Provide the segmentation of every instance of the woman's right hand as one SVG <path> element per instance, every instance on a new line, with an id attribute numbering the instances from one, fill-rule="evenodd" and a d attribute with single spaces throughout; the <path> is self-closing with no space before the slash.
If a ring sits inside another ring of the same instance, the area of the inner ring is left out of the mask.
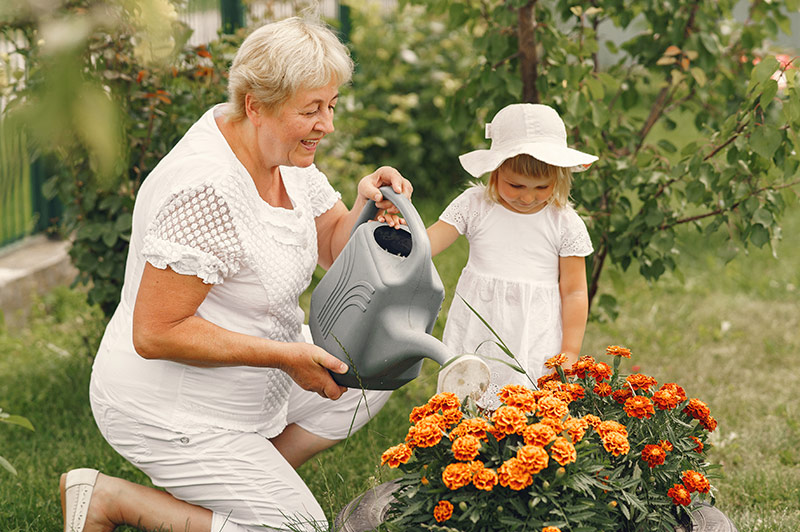
<path id="1" fill-rule="evenodd" d="M 318 393 L 321 397 L 336 400 L 348 389 L 336 383 L 328 371 L 343 374 L 349 370 L 347 365 L 323 349 L 313 344 L 300 342 L 301 343 L 290 344 L 292 353 L 289 360 L 280 366 L 281 370 L 285 371 L 302 389 Z"/>

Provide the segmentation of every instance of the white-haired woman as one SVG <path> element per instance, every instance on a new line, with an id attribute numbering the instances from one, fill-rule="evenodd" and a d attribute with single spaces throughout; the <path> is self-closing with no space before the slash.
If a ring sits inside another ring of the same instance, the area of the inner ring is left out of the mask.
<path id="1" fill-rule="evenodd" d="M 357 197 L 350 211 L 313 162 L 318 143 L 331 131 L 340 86 L 350 80 L 353 66 L 346 49 L 329 29 L 318 23 L 292 18 L 257 28 L 243 43 L 230 69 L 229 102 L 211 108 L 147 177 L 137 197 L 121 301 L 106 330 L 93 367 L 89 398 L 98 427 L 112 448 L 144 472 L 163 491 L 81 468 L 62 475 L 60 488 L 67 532 L 111 531 L 122 523 L 144 529 L 195 532 L 228 532 L 325 526 L 325 514 L 294 469 L 318 452 L 329 447 L 369 421 L 366 407 L 357 408 L 361 393 L 337 385 L 328 372 L 346 373 L 346 365 L 322 349 L 304 341 L 299 295 L 308 287 L 316 264 L 328 267 L 344 246 L 361 209 L 370 198 L 392 214 L 398 211 L 377 190 L 385 184 L 410 197 L 411 185 L 395 169 L 384 167 L 360 180 Z M 370 392 L 369 414 L 374 415 L 388 397 L 388 392 Z M 391 226 L 399 223 L 396 217 L 387 216 Z"/>

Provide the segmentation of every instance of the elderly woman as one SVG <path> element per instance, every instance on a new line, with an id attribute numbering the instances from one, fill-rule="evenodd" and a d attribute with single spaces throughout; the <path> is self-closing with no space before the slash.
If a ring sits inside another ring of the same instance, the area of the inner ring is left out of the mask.
<path id="1" fill-rule="evenodd" d="M 88 469 L 73 470 L 61 477 L 62 505 L 67 532 L 111 531 L 118 525 L 191 532 L 228 532 L 327 526 L 325 514 L 294 468 L 367 422 L 388 398 L 388 392 L 368 392 L 369 409 L 358 406 L 361 393 L 338 386 L 328 372 L 345 373 L 347 366 L 321 348 L 303 341 L 300 295 L 308 287 L 316 264 L 327 268 L 343 248 L 360 211 L 370 198 L 391 214 L 398 211 L 377 189 L 384 184 L 409 197 L 412 186 L 395 169 L 383 167 L 359 181 L 357 197 L 350 211 L 313 162 L 320 140 L 334 130 L 333 117 L 341 85 L 351 80 L 352 62 L 344 45 L 323 25 L 294 18 L 257 28 L 243 43 L 230 69 L 229 103 L 210 108 L 151 173 L 138 193 L 121 302 L 108 325 L 94 364 L 90 389 L 92 409 L 100 431 L 112 447 L 166 491 L 138 485 Z M 389 215 L 387 220 L 395 227 L 398 217 Z"/>

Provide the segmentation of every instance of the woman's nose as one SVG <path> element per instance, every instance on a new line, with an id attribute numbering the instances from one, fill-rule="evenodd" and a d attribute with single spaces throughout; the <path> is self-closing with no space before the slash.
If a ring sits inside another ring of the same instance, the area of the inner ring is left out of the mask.
<path id="1" fill-rule="evenodd" d="M 333 122 L 334 114 L 333 110 L 328 110 L 320 114 L 320 119 L 318 123 L 317 128 L 321 131 L 326 134 L 332 133 L 335 130 Z"/>

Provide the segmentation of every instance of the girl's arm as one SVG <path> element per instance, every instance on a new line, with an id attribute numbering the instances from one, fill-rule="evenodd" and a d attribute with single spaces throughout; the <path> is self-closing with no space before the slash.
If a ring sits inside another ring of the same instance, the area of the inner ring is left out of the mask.
<path id="1" fill-rule="evenodd" d="M 567 354 L 569 360 L 564 366 L 569 367 L 579 358 L 588 316 L 588 294 L 585 271 L 585 257 L 573 256 L 559 258 L 559 268 L 560 272 L 559 285 L 562 307 L 562 339 L 561 352 Z"/>
<path id="2" fill-rule="evenodd" d="M 453 226 L 441 220 L 438 220 L 427 229 L 427 231 L 431 246 L 431 254 L 434 256 L 446 249 L 455 242 L 459 235 L 458 230 Z"/>

